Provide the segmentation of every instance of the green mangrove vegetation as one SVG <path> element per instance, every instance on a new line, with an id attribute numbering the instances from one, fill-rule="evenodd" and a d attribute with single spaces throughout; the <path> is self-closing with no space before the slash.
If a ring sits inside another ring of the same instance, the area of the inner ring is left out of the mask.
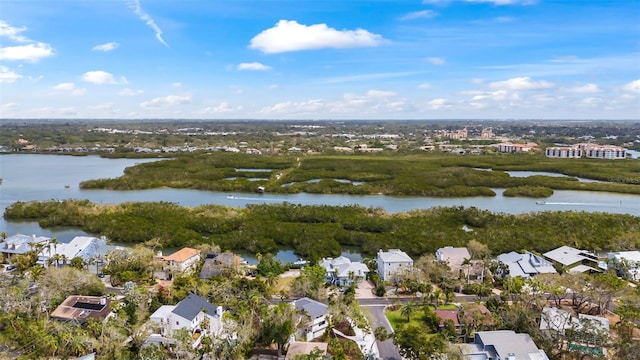
<path id="1" fill-rule="evenodd" d="M 126 169 L 123 176 L 113 179 L 99 179 L 82 182 L 80 188 L 126 190 L 168 187 L 233 192 L 254 192 L 260 186 L 273 193 L 373 194 L 454 197 L 477 196 L 495 196 L 494 188 L 520 188 L 515 193 L 525 196 L 534 189 L 535 195 L 548 192 L 540 189 L 599 191 L 640 194 L 640 162 L 631 160 L 610 161 L 595 159 L 550 159 L 538 154 L 503 154 L 468 156 L 437 153 L 343 155 L 254 155 L 219 152 L 181 155 L 173 159 L 141 164 Z M 536 171 L 564 174 L 568 177 L 546 176 L 512 177 L 504 171 Z M 600 182 L 580 182 L 576 177 L 589 178 Z"/>
<path id="2" fill-rule="evenodd" d="M 553 190 L 547 187 L 523 186 L 507 189 L 503 192 L 503 196 L 511 197 L 515 197 L 520 196 L 520 197 L 543 198 L 549 197 L 553 194 Z"/>
<path id="3" fill-rule="evenodd" d="M 493 253 L 527 250 L 544 252 L 562 245 L 569 245 L 594 251 L 635 249 L 640 248 L 640 218 L 630 215 L 578 212 L 546 212 L 512 215 L 461 207 L 435 208 L 404 213 L 388 214 L 380 209 L 355 206 L 306 206 L 290 204 L 252 205 L 245 208 L 233 208 L 215 205 L 205 205 L 191 208 L 165 202 L 141 203 L 126 203 L 115 205 L 98 205 L 85 200 L 49 201 L 37 202 L 16 202 L 8 207 L 3 216 L 8 220 L 36 220 L 42 227 L 63 226 L 78 227 L 89 233 L 104 235 L 114 242 L 134 244 L 154 240 L 162 247 L 194 246 L 200 243 L 214 242 L 224 249 L 241 250 L 257 253 L 272 253 L 283 247 L 294 249 L 299 256 L 312 259 L 338 255 L 343 247 L 355 248 L 366 254 L 373 255 L 380 249 L 401 248 L 414 257 L 430 253 L 443 246 L 465 246 L 471 239 L 486 244 Z"/>

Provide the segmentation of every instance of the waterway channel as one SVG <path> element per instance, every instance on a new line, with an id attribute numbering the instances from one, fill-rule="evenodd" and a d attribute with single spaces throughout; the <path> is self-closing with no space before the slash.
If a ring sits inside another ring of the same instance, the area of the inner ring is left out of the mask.
<path id="1" fill-rule="evenodd" d="M 497 197 L 443 198 L 406 196 L 358 195 L 282 194 L 233 194 L 218 192 L 167 188 L 146 190 L 116 191 L 110 190 L 85 190 L 78 187 L 83 180 L 119 177 L 126 167 L 157 159 L 107 159 L 96 156 L 63 156 L 57 155 L 13 154 L 0 156 L 0 178 L 4 179 L 0 186 L 0 213 L 4 213 L 6 207 L 16 201 L 60 199 L 87 199 L 96 203 L 116 203 L 138 201 L 165 201 L 177 203 L 184 206 L 195 206 L 203 204 L 217 204 L 235 207 L 243 207 L 249 204 L 286 202 L 307 205 L 322 204 L 335 206 L 356 204 L 366 207 L 381 208 L 390 213 L 404 212 L 441 206 L 454 206 L 475 207 L 495 212 L 514 214 L 544 211 L 576 211 L 599 212 L 640 215 L 640 196 L 623 194 L 581 191 L 557 191 L 540 206 L 535 199 L 503 197 L 501 189 L 495 189 Z M 80 230 L 65 228 L 41 229 L 37 222 L 9 222 L 0 217 L 0 231 L 10 235 L 18 233 L 57 237 L 60 241 L 69 242 L 74 236 L 86 234 Z M 511 176 L 523 176 L 517 172 L 510 172 Z M 527 176 L 538 175 L 530 172 Z"/>

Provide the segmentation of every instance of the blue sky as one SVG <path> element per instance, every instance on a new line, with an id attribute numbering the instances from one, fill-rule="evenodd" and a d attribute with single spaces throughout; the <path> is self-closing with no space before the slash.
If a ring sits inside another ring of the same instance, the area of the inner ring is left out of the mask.
<path id="1" fill-rule="evenodd" d="M 2 0 L 0 7 L 0 118 L 79 118 L 294 119 L 640 119 L 640 0 L 418 0 L 414 1 L 350 0 L 180 0 Z"/>

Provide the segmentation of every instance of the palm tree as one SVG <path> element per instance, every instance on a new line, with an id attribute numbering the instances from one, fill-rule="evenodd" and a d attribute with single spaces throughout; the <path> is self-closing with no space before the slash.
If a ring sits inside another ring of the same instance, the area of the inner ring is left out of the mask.
<path id="1" fill-rule="evenodd" d="M 472 264 L 470 259 L 467 258 L 466 257 L 462 263 L 462 265 L 466 267 L 467 271 L 466 272 L 466 283 L 469 284 L 470 270 L 470 268 Z"/>
<path id="2" fill-rule="evenodd" d="M 414 305 L 415 307 L 415 305 L 412 300 L 412 302 L 403 304 L 400 309 L 400 312 L 402 316 L 406 316 L 407 318 L 407 322 L 410 322 L 411 315 L 413 315 L 415 311 Z"/>

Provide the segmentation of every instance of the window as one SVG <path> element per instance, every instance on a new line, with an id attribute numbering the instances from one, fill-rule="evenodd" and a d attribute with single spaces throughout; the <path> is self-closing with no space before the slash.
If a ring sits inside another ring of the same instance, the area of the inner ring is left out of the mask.
<path id="1" fill-rule="evenodd" d="M 176 325 L 179 325 L 179 321 L 176 321 Z"/>

